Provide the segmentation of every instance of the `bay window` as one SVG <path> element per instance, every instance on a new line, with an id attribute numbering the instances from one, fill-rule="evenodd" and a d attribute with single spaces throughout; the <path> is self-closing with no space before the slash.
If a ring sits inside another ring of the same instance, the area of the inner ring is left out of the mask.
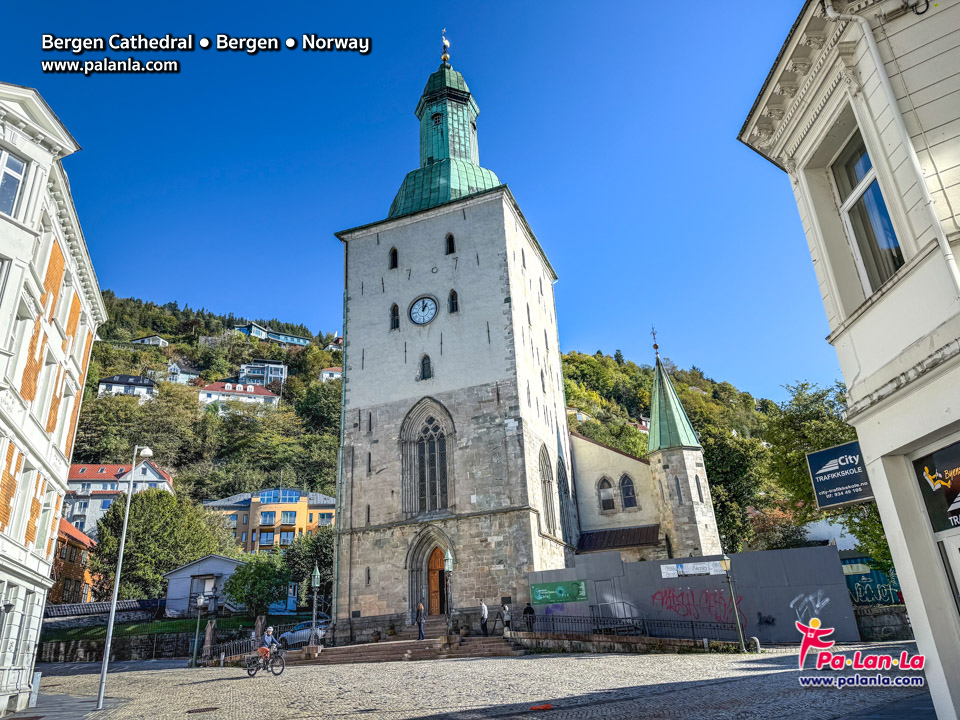
<path id="1" fill-rule="evenodd" d="M 13 216 L 16 208 L 26 169 L 26 163 L 5 150 L 0 149 L 0 213 Z"/>
<path id="2" fill-rule="evenodd" d="M 831 169 L 836 185 L 841 215 L 856 258 L 859 272 L 867 294 L 874 292 L 904 264 L 902 252 L 877 180 L 876 171 L 868 154 L 860 132 L 856 131 L 835 161 Z"/>

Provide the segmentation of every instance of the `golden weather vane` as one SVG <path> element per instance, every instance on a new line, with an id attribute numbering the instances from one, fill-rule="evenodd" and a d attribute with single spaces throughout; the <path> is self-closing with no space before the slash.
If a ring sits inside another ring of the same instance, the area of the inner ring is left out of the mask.
<path id="1" fill-rule="evenodd" d="M 442 42 L 443 46 L 441 60 L 445 63 L 449 62 L 449 55 L 448 50 L 450 46 L 450 41 L 445 37 L 446 29 L 447 28 L 443 28 L 442 33 Z"/>

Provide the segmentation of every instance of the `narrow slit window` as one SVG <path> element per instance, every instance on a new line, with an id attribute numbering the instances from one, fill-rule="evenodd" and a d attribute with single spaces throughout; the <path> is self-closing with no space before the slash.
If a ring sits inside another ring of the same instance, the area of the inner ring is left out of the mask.
<path id="1" fill-rule="evenodd" d="M 445 254 L 450 255 L 455 253 L 456 249 L 455 237 L 451 234 L 447 234 L 445 242 Z"/>
<path id="2" fill-rule="evenodd" d="M 392 248 L 389 252 L 389 269 L 398 269 L 398 252 L 396 248 Z"/>
<path id="3" fill-rule="evenodd" d="M 393 304 L 390 311 L 390 330 L 398 330 L 400 326 L 399 308 L 397 304 Z"/>
<path id="4" fill-rule="evenodd" d="M 699 502 L 702 504 L 704 502 L 702 490 L 700 480 L 698 474 L 695 478 Z"/>
<path id="5" fill-rule="evenodd" d="M 451 290 L 449 294 L 448 301 L 448 313 L 459 313 L 459 304 L 458 295 L 455 290 Z"/>
<path id="6" fill-rule="evenodd" d="M 433 372 L 432 363 L 429 356 L 425 355 L 422 359 L 420 365 L 420 375 L 422 380 L 433 378 Z"/>
<path id="7" fill-rule="evenodd" d="M 682 505 L 683 501 L 680 482 L 678 477 L 675 475 L 675 486 L 677 497 L 678 504 Z"/>

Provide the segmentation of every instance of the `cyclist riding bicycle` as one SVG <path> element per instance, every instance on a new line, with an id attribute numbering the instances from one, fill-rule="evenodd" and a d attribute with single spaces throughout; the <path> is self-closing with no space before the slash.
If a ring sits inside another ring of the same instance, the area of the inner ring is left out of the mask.
<path id="1" fill-rule="evenodd" d="M 265 634 L 262 639 L 258 651 L 264 660 L 269 657 L 271 649 L 271 645 L 279 645 L 279 643 L 273 634 L 273 627 L 271 626 L 266 628 Z"/>

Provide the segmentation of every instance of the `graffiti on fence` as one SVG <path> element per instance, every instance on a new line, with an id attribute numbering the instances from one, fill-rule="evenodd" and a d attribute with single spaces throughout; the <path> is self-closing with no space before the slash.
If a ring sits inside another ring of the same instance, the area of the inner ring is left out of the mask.
<path id="1" fill-rule="evenodd" d="M 774 627 L 776 624 L 776 618 L 771 615 L 763 615 L 760 611 L 757 614 L 757 623 L 758 627 Z"/>
<path id="2" fill-rule="evenodd" d="M 704 589 L 698 593 L 693 589 L 671 588 L 667 588 L 656 591 L 651 597 L 652 604 L 666 610 L 672 611 L 685 619 L 721 622 L 734 622 L 733 614 L 734 608 L 729 595 L 719 590 Z M 743 598 L 737 595 L 736 604 L 744 629 L 746 626 L 746 621 L 740 608 Z"/>
<path id="3" fill-rule="evenodd" d="M 820 612 L 826 605 L 830 603 L 830 598 L 823 595 L 822 589 L 818 589 L 815 593 L 810 593 L 809 595 L 799 594 L 790 602 L 790 607 L 795 610 L 799 622 L 805 623 L 812 617 L 819 617 Z"/>

